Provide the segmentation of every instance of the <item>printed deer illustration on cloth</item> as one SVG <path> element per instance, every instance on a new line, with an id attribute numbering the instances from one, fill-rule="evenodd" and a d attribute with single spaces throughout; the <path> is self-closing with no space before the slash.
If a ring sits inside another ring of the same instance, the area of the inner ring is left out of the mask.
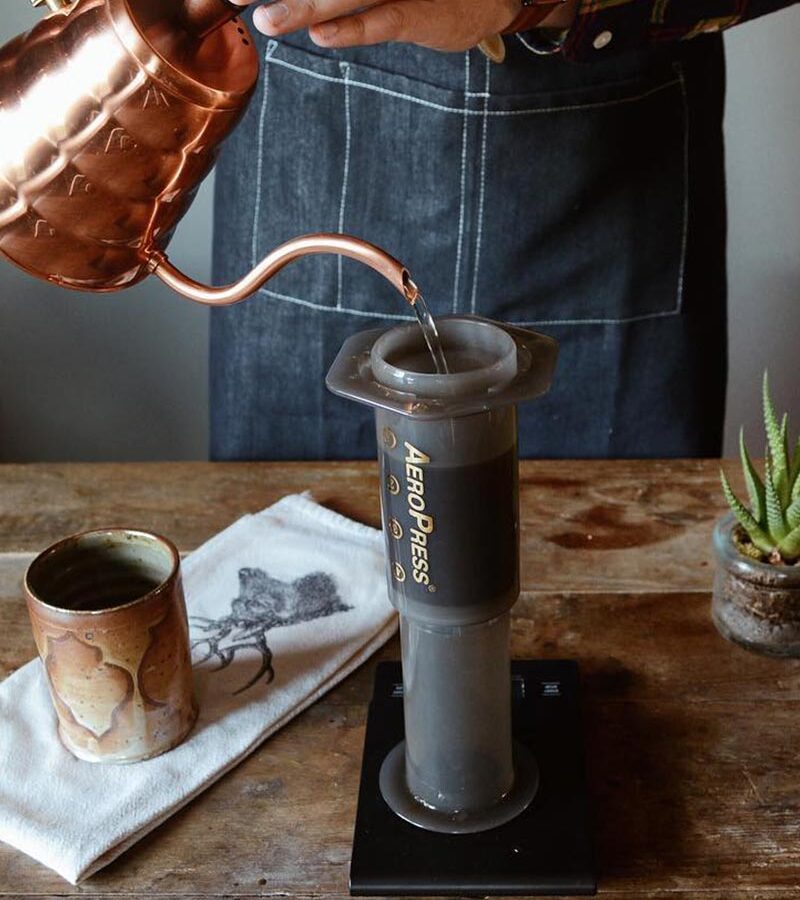
<path id="1" fill-rule="evenodd" d="M 267 640 L 268 632 L 272 629 L 314 620 L 353 609 L 341 600 L 333 577 L 323 572 L 310 573 L 288 582 L 274 578 L 261 568 L 241 568 L 239 572 L 239 596 L 233 599 L 230 614 L 217 620 L 196 616 L 189 617 L 193 630 L 192 651 L 201 652 L 205 648 L 205 655 L 196 660 L 196 665 L 214 657 L 219 659 L 219 670 L 231 664 L 237 652 L 248 649 L 257 650 L 261 657 L 261 664 L 253 677 L 233 693 L 238 694 L 250 688 L 265 676 L 268 684 L 273 678 L 272 653 Z"/>

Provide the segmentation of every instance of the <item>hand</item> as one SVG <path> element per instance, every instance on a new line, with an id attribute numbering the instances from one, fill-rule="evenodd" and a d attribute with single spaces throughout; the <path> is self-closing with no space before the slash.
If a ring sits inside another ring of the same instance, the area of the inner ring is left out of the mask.
<path id="1" fill-rule="evenodd" d="M 321 47 L 342 47 L 373 44 L 391 41 L 407 42 L 442 51 L 462 51 L 472 47 L 488 35 L 501 32 L 512 22 L 520 8 L 520 0 L 276 0 L 255 10 L 253 21 L 258 30 L 269 36 L 277 36 L 308 27 L 311 39 Z"/>

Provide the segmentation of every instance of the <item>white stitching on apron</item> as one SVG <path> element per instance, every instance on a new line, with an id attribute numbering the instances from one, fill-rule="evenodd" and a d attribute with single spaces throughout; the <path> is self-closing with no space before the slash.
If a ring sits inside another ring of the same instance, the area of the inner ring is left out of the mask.
<path id="1" fill-rule="evenodd" d="M 266 111 L 269 88 L 269 67 L 265 66 L 262 97 L 262 102 L 259 119 L 259 128 L 257 154 L 257 168 L 253 222 L 251 246 L 251 264 L 254 269 L 258 262 L 258 226 L 260 218 L 263 169 L 263 149 Z M 266 48 L 265 61 L 269 60 L 277 47 L 277 41 L 270 40 Z"/>
<path id="2" fill-rule="evenodd" d="M 469 120 L 468 113 L 470 74 L 470 51 L 465 51 L 464 55 L 465 61 L 465 73 L 464 77 L 465 91 L 464 111 L 462 127 L 462 143 L 459 220 L 453 293 L 452 311 L 454 315 L 458 310 L 458 298 L 464 234 L 465 216 L 466 186 L 467 142 Z"/>
<path id="3" fill-rule="evenodd" d="M 623 325 L 653 319 L 671 317 L 679 314 L 679 310 L 674 310 L 661 311 L 626 317 L 612 318 L 558 319 L 546 319 L 536 320 L 514 321 L 510 324 L 530 327 L 539 326 L 565 326 L 588 325 Z"/>
<path id="4" fill-rule="evenodd" d="M 409 101 L 444 112 L 480 117 L 486 116 L 509 116 L 543 114 L 601 108 L 639 101 L 668 88 L 680 84 L 680 79 L 676 78 L 638 94 L 613 100 L 552 107 L 535 107 L 510 110 L 489 110 L 485 113 L 481 110 L 464 110 L 463 106 L 459 107 L 448 106 L 430 101 L 408 94 L 349 78 L 348 82 L 351 86 L 361 88 L 385 95 Z M 297 72 L 319 80 L 336 83 L 342 83 L 344 79 L 316 72 L 273 56 L 264 61 Z"/>
<path id="5" fill-rule="evenodd" d="M 263 287 L 257 292 L 271 298 L 285 301 L 294 304 L 299 305 L 323 312 L 337 314 L 348 314 L 367 318 L 397 320 L 402 321 L 417 321 L 416 316 L 399 314 L 393 314 L 345 307 L 339 308 L 329 305 L 322 304 L 273 291 L 267 288 Z"/>
<path id="6" fill-rule="evenodd" d="M 681 313 L 683 302 L 683 291 L 685 268 L 685 263 L 688 229 L 689 199 L 689 112 L 685 81 L 681 64 L 676 61 L 674 68 L 679 79 L 683 106 L 684 130 L 684 196 L 682 233 L 679 268 L 676 312 Z"/>
<path id="7" fill-rule="evenodd" d="M 342 185 L 338 223 L 339 234 L 344 232 L 344 218 L 349 176 L 351 149 L 351 119 L 349 81 L 349 64 L 343 60 L 339 65 L 344 75 L 345 126 L 345 148 Z M 343 280 L 342 273 L 343 257 L 339 255 L 337 261 L 337 309 L 342 310 L 342 302 Z"/>
<path id="8" fill-rule="evenodd" d="M 490 84 L 491 62 L 486 56 L 485 61 L 485 77 L 484 81 L 485 93 L 483 105 L 483 111 L 481 141 L 480 182 L 477 218 L 477 226 L 475 244 L 473 278 L 470 309 L 473 314 L 476 310 L 477 288 L 478 284 L 482 238 L 486 179 L 486 160 L 488 121 L 488 110 L 490 91 Z"/>

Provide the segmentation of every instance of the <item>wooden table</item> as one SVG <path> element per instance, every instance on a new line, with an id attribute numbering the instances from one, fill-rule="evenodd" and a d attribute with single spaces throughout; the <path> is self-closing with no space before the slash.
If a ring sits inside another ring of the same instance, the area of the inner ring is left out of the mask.
<path id="1" fill-rule="evenodd" d="M 800 898 L 800 663 L 769 660 L 745 652 L 719 638 L 709 620 L 709 594 L 713 571 L 709 534 L 722 506 L 715 461 L 667 462 L 526 462 L 521 466 L 522 595 L 513 615 L 513 654 L 519 657 L 575 657 L 582 665 L 590 783 L 595 815 L 601 894 L 626 898 L 697 898 L 723 900 Z M 78 889 L 23 855 L 0 844 L 0 894 L 30 897 L 73 894 L 191 898 L 223 896 L 345 897 L 366 708 L 372 683 L 373 660 L 304 713 L 201 796 Z M 0 466 L 0 678 L 35 655 L 20 589 L 20 578 L 33 553 L 67 532 L 109 524 L 130 524 L 166 533 L 186 552 L 245 512 L 261 509 L 286 493 L 310 488 L 321 502 L 368 523 L 379 524 L 377 473 L 374 464 L 108 464 Z M 398 658 L 399 646 L 393 641 L 377 658 Z"/>

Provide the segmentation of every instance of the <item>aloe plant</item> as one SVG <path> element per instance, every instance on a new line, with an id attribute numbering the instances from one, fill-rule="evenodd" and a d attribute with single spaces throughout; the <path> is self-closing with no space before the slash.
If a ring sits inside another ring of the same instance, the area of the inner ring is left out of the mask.
<path id="1" fill-rule="evenodd" d="M 778 564 L 796 562 L 800 557 L 800 435 L 796 440 L 793 449 L 790 448 L 788 414 L 784 414 L 779 423 L 770 395 L 768 377 L 766 371 L 763 380 L 763 408 L 765 429 L 767 438 L 763 478 L 758 474 L 745 443 L 743 428 L 740 432 L 739 443 L 741 462 L 750 503 L 749 508 L 734 493 L 725 472 L 721 470 L 722 487 L 729 505 L 739 523 L 746 533 L 749 541 L 736 541 L 740 552 L 752 557 Z"/>

